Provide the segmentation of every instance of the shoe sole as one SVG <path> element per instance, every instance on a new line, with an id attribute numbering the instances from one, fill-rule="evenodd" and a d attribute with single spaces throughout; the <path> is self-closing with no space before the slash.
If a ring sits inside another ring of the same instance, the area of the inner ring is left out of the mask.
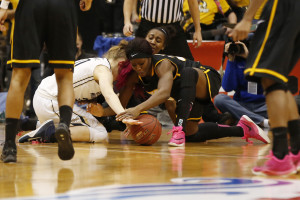
<path id="1" fill-rule="evenodd" d="M 4 158 L 3 157 L 1 154 L 1 160 L 5 163 L 16 163 L 17 161 L 16 156 L 9 155 Z"/>
<path id="2" fill-rule="evenodd" d="M 259 130 L 258 131 L 259 136 L 263 138 L 266 142 L 262 141 L 265 142 L 263 143 L 270 144 L 270 140 L 269 138 L 262 129 L 253 122 L 248 116 L 245 115 L 241 116 L 247 120 L 245 121 L 251 122 L 257 126 L 255 127 Z"/>
<path id="3" fill-rule="evenodd" d="M 57 138 L 58 146 L 58 155 L 61 160 L 69 160 L 73 158 L 75 152 L 73 146 L 72 142 L 70 138 L 69 132 L 62 128 L 57 128 L 55 134 L 56 140 Z"/>
<path id="4" fill-rule="evenodd" d="M 254 175 L 271 176 L 287 176 L 292 175 L 297 173 L 297 170 L 296 169 L 283 172 L 266 171 L 265 172 L 261 171 L 254 171 L 252 168 L 252 172 Z"/>
<path id="5" fill-rule="evenodd" d="M 31 137 L 27 135 L 23 135 L 25 136 L 20 137 L 18 141 L 19 143 L 23 143 L 28 142 Z"/>
<path id="6" fill-rule="evenodd" d="M 171 146 L 176 147 L 180 147 L 185 146 L 185 143 L 180 144 L 172 143 L 174 142 L 169 142 L 168 145 Z"/>
<path id="7" fill-rule="evenodd" d="M 19 138 L 18 142 L 21 143 L 29 142 L 29 139 L 32 138 L 38 138 L 34 136 L 39 132 L 39 131 L 42 127 L 46 126 L 48 123 L 54 121 L 51 119 L 49 120 L 48 120 L 41 124 L 41 126 L 35 130 L 28 133 L 24 135 Z"/>

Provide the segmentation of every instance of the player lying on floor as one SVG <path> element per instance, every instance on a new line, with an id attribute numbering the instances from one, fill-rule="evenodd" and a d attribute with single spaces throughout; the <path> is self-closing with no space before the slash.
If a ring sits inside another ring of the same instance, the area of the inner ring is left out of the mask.
<path id="1" fill-rule="evenodd" d="M 95 99 L 98 96 L 102 94 L 110 107 L 117 113 L 125 112 L 121 104 L 117 95 L 113 89 L 113 81 L 116 80 L 118 73 L 118 64 L 126 59 L 125 50 L 127 43 L 126 41 L 121 41 L 119 45 L 112 47 L 103 58 L 91 58 L 79 60 L 75 62 L 73 84 L 75 96 L 75 100 L 78 102 L 84 102 Z M 36 130 L 22 136 L 19 140 L 19 142 L 23 142 L 28 141 L 29 138 L 42 138 L 42 142 L 55 142 L 54 131 L 54 124 L 59 122 L 59 114 L 57 94 L 57 85 L 55 79 L 55 75 L 45 78 L 41 83 L 35 93 L 33 101 L 34 110 L 42 126 Z M 99 142 L 107 140 L 107 132 L 105 128 L 93 115 L 88 112 L 89 107 L 85 110 L 74 104 L 70 130 L 72 139 L 73 141 L 94 142 Z M 141 123 L 136 120 L 131 119 L 127 119 L 123 120 L 123 123 L 136 124 Z M 101 109 L 100 105 L 98 108 Z"/>
<path id="2" fill-rule="evenodd" d="M 167 46 L 172 38 L 176 35 L 176 31 L 172 25 L 168 25 L 166 26 L 156 27 L 150 30 L 147 34 L 146 39 L 150 44 L 152 48 L 152 54 L 157 54 Z M 114 117 L 104 117 L 107 115 L 99 115 L 98 110 L 97 113 L 92 113 L 97 116 L 101 116 L 101 118 L 97 118 L 105 127 L 108 132 L 112 130 L 122 130 L 125 128 L 122 123 L 117 122 Z M 127 79 L 127 76 L 131 74 L 134 71 L 128 63 L 124 63 L 123 66 L 128 66 L 120 68 L 120 76 L 119 74 L 118 79 L 116 87 L 119 91 L 123 86 Z M 21 130 L 26 131 L 36 129 L 36 121 L 32 121 L 31 119 L 22 120 L 21 126 Z M 42 126 L 39 125 L 37 126 L 43 129 L 36 134 L 38 135 L 43 134 L 42 131 L 48 130 L 46 129 L 52 122 L 49 122 L 45 122 Z M 171 107 L 167 110 L 171 110 L 174 106 L 174 100 L 170 99 L 165 102 L 165 107 Z M 29 136 L 34 137 L 37 131 L 33 133 L 28 134 L 24 137 L 19 142 L 26 141 Z M 227 118 L 226 114 L 214 117 L 221 120 Z M 213 113 L 217 113 L 214 110 L 212 113 L 210 108 L 209 112 L 211 112 L 210 117 Z M 173 117 L 173 121 L 175 121 L 175 117 L 172 115 L 170 116 Z M 211 104 L 207 105 L 211 107 Z M 44 125 L 46 128 L 42 128 Z M 96 107 L 97 109 L 97 105 L 95 103 Z M 115 113 L 109 114 L 111 115 Z"/>
<path id="3" fill-rule="evenodd" d="M 150 30 L 146 36 L 146 40 L 151 44 L 152 48 L 154 54 L 158 53 L 166 47 L 171 39 L 176 35 L 176 30 L 173 26 L 169 25 L 167 26 L 157 27 Z M 35 138 L 36 133 L 39 138 L 41 134 L 46 135 L 42 132 L 47 130 L 48 126 L 52 127 L 54 123 L 50 120 L 45 122 L 41 124 L 35 120 L 26 118 L 21 120 L 20 130 L 24 131 L 35 130 L 35 131 L 28 134 L 20 139 L 20 142 L 24 142 L 28 140 L 28 138 Z M 119 122 L 115 120 L 114 116 L 108 117 L 109 116 L 98 115 L 102 118 L 97 118 L 105 127 L 107 131 L 123 129 L 125 128 L 123 123 L 119 123 Z M 128 69 L 122 69 L 122 78 L 133 71 L 131 67 Z M 123 79 L 118 81 L 116 85 L 117 89 L 120 89 L 119 85 L 122 85 L 125 79 Z M 167 101 L 165 106 L 168 106 L 169 101 Z M 48 132 L 53 132 L 50 128 Z M 97 116 L 98 113 L 93 113 Z M 103 103 L 103 101 L 100 102 Z M 102 98 L 97 98 L 100 99 Z"/>
<path id="4" fill-rule="evenodd" d="M 218 72 L 214 69 L 208 66 L 204 66 L 199 63 L 179 57 L 157 54 L 152 56 L 152 49 L 149 43 L 144 38 L 136 38 L 130 41 L 126 49 L 126 54 L 135 73 L 131 73 L 127 78 L 126 83 L 123 89 L 120 93 L 120 98 L 122 105 L 126 105 L 137 83 L 142 84 L 145 91 L 153 95 L 150 98 L 135 107 L 127 109 L 123 112 L 117 115 L 116 119 L 121 121 L 129 117 L 136 118 L 143 111 L 145 111 L 164 102 L 171 97 L 175 99 L 177 105 L 173 105 L 173 110 L 169 110 L 169 113 L 173 113 L 175 120 L 175 125 L 171 131 L 172 135 L 169 145 L 174 146 L 183 146 L 186 142 L 200 142 L 208 140 L 231 136 L 242 137 L 248 141 L 248 138 L 255 138 L 266 143 L 270 142 L 268 137 L 251 119 L 246 116 L 242 116 L 237 126 L 230 127 L 213 123 L 206 123 L 198 124 L 201 118 L 203 110 L 203 106 L 207 104 L 218 92 L 221 84 L 221 78 Z"/>
<path id="5" fill-rule="evenodd" d="M 167 47 L 172 39 L 176 36 L 176 29 L 171 25 L 165 25 L 167 26 L 156 27 L 151 29 L 147 34 L 145 38 L 148 41 L 152 48 L 152 54 L 157 54 Z M 215 108 L 212 102 L 209 102 L 208 105 L 205 105 L 203 116 L 204 121 L 223 123 L 228 119 L 232 116 L 227 114 L 229 113 L 219 114 Z M 133 72 L 132 66 L 126 65 L 122 65 L 128 67 L 123 67 L 120 69 L 120 73 L 117 79 L 116 87 L 119 91 L 121 89 L 127 80 L 127 76 Z M 174 106 L 175 101 L 171 98 L 166 101 L 164 105 L 161 105 L 148 110 L 148 112 L 155 115 L 158 112 L 156 111 L 161 109 L 160 106 L 165 106 L 167 110 L 171 110 Z M 109 130 L 111 129 L 111 125 L 117 124 L 118 122 L 114 120 L 111 120 L 109 124 L 103 121 L 104 126 Z M 133 106 L 131 101 L 130 105 L 128 104 L 131 108 Z M 167 124 L 169 124 L 169 120 L 167 120 Z M 114 129 L 118 129 L 115 125 Z M 112 116 L 111 119 L 116 119 Z M 175 116 L 172 120 L 175 121 Z M 171 107 L 168 109 L 169 105 Z M 133 102 L 136 104 L 137 102 Z M 173 117 L 173 115 L 170 116 Z"/>

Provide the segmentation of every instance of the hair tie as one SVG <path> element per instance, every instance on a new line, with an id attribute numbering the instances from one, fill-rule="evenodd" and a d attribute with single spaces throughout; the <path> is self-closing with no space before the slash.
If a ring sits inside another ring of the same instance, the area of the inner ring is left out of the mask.
<path id="1" fill-rule="evenodd" d="M 148 58 L 152 57 L 152 54 L 140 53 L 139 53 L 134 52 L 130 54 L 128 58 L 130 60 L 140 58 Z"/>
<path id="2" fill-rule="evenodd" d="M 154 29 L 157 29 L 164 33 L 168 38 L 168 34 L 166 30 L 161 27 L 157 27 Z"/>

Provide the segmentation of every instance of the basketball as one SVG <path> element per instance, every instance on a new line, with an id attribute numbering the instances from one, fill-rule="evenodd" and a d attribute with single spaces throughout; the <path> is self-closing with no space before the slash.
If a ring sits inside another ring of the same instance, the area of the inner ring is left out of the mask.
<path id="1" fill-rule="evenodd" d="M 151 115 L 147 114 L 142 114 L 144 115 L 141 115 L 137 118 L 136 119 L 144 123 L 140 124 L 141 125 L 132 125 L 129 130 L 133 140 L 139 144 L 144 145 L 151 145 L 158 141 L 161 135 L 162 129 L 161 125 L 157 119 L 157 118 Z"/>

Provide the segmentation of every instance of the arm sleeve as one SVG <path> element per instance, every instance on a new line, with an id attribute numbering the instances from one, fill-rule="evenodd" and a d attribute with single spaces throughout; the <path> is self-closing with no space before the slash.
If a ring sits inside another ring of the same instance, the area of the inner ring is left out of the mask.
<path id="1" fill-rule="evenodd" d="M 227 92 L 229 92 L 236 89 L 238 84 L 236 64 L 236 62 L 233 62 L 228 60 L 227 63 L 225 73 L 222 80 L 222 85 L 223 89 Z"/>

